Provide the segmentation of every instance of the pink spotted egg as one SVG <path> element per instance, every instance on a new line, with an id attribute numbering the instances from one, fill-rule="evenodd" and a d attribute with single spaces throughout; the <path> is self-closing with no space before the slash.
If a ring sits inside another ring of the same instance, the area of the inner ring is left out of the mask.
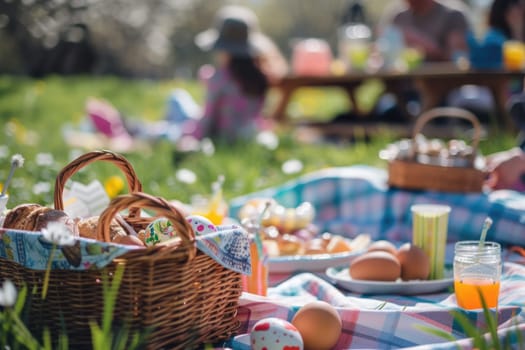
<path id="1" fill-rule="evenodd" d="M 302 350 L 304 349 L 302 337 L 297 328 L 287 321 L 278 318 L 270 317 L 271 318 L 260 319 L 253 327 L 250 333 L 251 350 Z"/>
<path id="2" fill-rule="evenodd" d="M 188 222 L 192 227 L 196 235 L 203 235 L 211 233 L 217 232 L 217 228 L 210 220 L 205 217 L 198 215 L 191 215 L 186 218 Z"/>

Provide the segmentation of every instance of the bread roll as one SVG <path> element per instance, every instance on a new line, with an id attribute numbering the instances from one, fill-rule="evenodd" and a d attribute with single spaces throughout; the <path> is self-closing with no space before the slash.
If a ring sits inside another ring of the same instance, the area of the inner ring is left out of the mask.
<path id="1" fill-rule="evenodd" d="M 99 216 L 91 216 L 93 217 L 84 218 L 80 219 L 77 224 L 79 234 L 81 237 L 102 240 L 105 238 L 101 237 L 97 237 L 97 229 L 99 218 Z M 110 238 L 112 242 L 116 236 L 122 237 L 123 236 L 127 236 L 127 233 L 117 221 L 113 219 L 110 225 Z"/>
<path id="2" fill-rule="evenodd" d="M 98 222 L 98 216 L 92 216 L 94 217 L 82 218 L 77 222 L 77 226 L 80 237 L 88 238 L 97 240 L 97 232 L 96 230 Z"/>

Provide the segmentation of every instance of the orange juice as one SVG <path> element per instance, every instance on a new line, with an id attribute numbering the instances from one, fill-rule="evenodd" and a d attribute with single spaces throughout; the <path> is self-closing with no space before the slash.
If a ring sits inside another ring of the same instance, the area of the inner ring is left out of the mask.
<path id="1" fill-rule="evenodd" d="M 250 246 L 251 262 L 252 274 L 248 276 L 249 275 L 242 275 L 242 279 L 243 291 L 264 296 L 268 295 L 267 294 L 268 284 L 268 268 L 265 256 L 259 256 L 259 252 L 256 244 L 253 240 Z"/>
<path id="2" fill-rule="evenodd" d="M 491 279 L 471 278 L 472 279 L 455 280 L 454 285 L 455 293 L 458 305 L 459 306 L 465 309 L 479 309 L 483 307 L 480 299 L 478 290 L 480 291 L 488 308 L 493 308 L 497 307 L 500 287 L 500 282 Z"/>

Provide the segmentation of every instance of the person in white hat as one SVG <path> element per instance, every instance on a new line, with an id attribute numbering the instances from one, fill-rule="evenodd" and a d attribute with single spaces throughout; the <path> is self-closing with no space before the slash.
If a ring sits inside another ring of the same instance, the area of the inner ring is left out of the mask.
<path id="1" fill-rule="evenodd" d="M 270 79 L 286 73 L 286 62 L 272 41 L 259 30 L 257 18 L 251 10 L 238 6 L 226 6 L 219 10 L 215 17 L 215 26 L 197 35 L 195 39 L 195 44 L 205 51 L 210 51 L 214 53 L 215 67 L 207 66 L 201 68 L 199 75 L 206 85 L 206 101 L 200 118 L 196 118 L 193 129 L 188 134 L 198 139 L 208 137 L 228 143 L 234 142 L 240 139 L 248 139 L 253 137 L 256 132 L 267 126 L 268 122 L 262 115 L 262 111 L 267 91 L 270 85 Z"/>

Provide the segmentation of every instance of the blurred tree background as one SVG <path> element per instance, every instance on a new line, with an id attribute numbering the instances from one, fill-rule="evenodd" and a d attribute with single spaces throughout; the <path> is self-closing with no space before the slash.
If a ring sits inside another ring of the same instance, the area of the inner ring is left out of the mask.
<path id="1" fill-rule="evenodd" d="M 242 1 L 204 0 L 0 0 L 0 74 L 16 74 L 39 77 L 51 74 L 69 75 L 74 74 L 114 75 L 126 77 L 151 78 L 194 77 L 196 69 L 209 60 L 209 56 L 198 49 L 193 41 L 195 35 L 211 26 L 216 9 L 226 4 L 238 4 L 250 7 L 257 13 L 262 29 L 274 39 L 288 59 L 295 39 L 307 37 L 317 37 L 327 39 L 336 54 L 336 31 L 343 15 L 349 5 L 350 0 L 246 0 Z M 376 23 L 387 2 L 383 0 L 368 0 L 364 2 L 372 26 Z"/>

